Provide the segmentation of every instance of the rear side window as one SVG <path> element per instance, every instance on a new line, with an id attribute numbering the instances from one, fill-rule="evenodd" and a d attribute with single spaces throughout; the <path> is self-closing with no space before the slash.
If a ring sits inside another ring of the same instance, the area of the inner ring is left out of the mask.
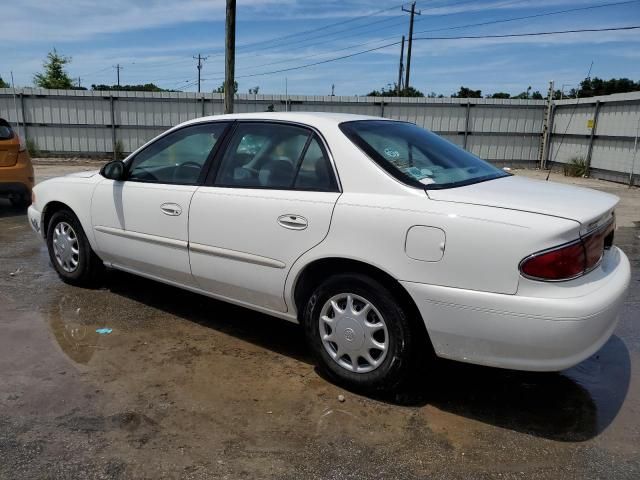
<path id="1" fill-rule="evenodd" d="M 314 135 L 311 140 L 300 164 L 295 184 L 296 189 L 309 190 L 336 191 L 336 186 L 335 177 L 328 159 L 320 143 L 318 138 Z"/>
<path id="2" fill-rule="evenodd" d="M 9 123 L 3 119 L 0 119 L 0 140 L 8 140 L 13 138 L 14 134 L 12 129 Z"/>
<path id="3" fill-rule="evenodd" d="M 225 187 L 311 190 L 320 191 L 336 191 L 336 181 L 328 159 L 317 136 L 308 129 L 294 125 L 274 123 L 247 123 L 241 122 L 237 127 L 227 147 L 216 176 L 215 185 Z"/>
<path id="4" fill-rule="evenodd" d="M 341 123 L 340 128 L 347 137 L 390 174 L 409 185 L 427 189 L 438 189 L 449 188 L 476 183 L 506 176 L 508 174 L 435 134 L 410 123 L 381 120 L 365 120 Z"/>

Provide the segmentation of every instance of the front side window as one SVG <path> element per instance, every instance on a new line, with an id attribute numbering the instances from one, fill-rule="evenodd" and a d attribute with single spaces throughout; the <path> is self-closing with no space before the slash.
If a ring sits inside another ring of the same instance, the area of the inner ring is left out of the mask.
<path id="1" fill-rule="evenodd" d="M 130 163 L 129 168 L 128 180 L 155 183 L 182 184 L 191 185 L 197 183 L 204 164 L 225 130 L 227 124 L 221 122 L 195 125 L 180 129 L 163 137 L 136 155 Z"/>
<path id="2" fill-rule="evenodd" d="M 428 189 L 438 189 L 456 187 L 507 176 L 508 174 L 452 143 L 435 134 L 410 123 L 380 120 L 365 120 L 341 123 L 340 128 L 347 137 L 357 145 L 384 169 L 397 178 L 410 185 Z"/>
<path id="3" fill-rule="evenodd" d="M 315 134 L 304 128 L 292 125 L 273 123 L 240 123 L 237 127 L 223 157 L 214 183 L 219 186 L 232 187 L 312 190 L 335 190 L 335 180 L 326 156 Z"/>

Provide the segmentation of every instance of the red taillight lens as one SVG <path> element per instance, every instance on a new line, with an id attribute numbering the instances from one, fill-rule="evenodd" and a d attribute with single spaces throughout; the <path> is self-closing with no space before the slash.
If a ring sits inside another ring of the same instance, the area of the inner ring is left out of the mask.
<path id="1" fill-rule="evenodd" d="M 523 274 L 534 279 L 556 281 L 574 278 L 596 267 L 602 258 L 604 249 L 612 246 L 615 227 L 615 221 L 610 221 L 609 223 L 579 240 L 552 250 L 532 255 L 521 262 L 520 269 Z"/>
<path id="2" fill-rule="evenodd" d="M 604 249 L 612 246 L 615 227 L 615 222 L 610 222 L 609 224 L 589 235 L 583 238 L 583 241 L 586 253 L 586 270 L 589 270 L 596 266 L 600 261 L 603 255 Z"/>
<path id="3" fill-rule="evenodd" d="M 572 278 L 581 274 L 585 269 L 585 250 L 580 240 L 564 247 L 544 253 L 535 255 L 523 261 L 520 268 L 524 275 L 538 279 L 551 280 L 562 280 Z"/>

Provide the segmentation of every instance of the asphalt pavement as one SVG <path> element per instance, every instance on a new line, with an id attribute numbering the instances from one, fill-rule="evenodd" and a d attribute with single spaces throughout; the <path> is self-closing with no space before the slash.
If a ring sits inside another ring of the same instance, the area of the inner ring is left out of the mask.
<path id="1" fill-rule="evenodd" d="M 441 361 L 415 379 L 412 385 L 392 395 L 372 399 L 337 387 L 318 374 L 296 325 L 121 272 L 108 272 L 100 288 L 82 289 L 61 283 L 51 266 L 43 242 L 30 230 L 25 213 L 0 200 L 0 479 L 170 478 L 399 479 L 640 478 L 640 223 L 640 196 L 637 189 L 584 179 L 562 179 L 617 193 L 623 200 L 615 241 L 632 260 L 632 285 L 614 335 L 600 351 L 574 368 L 558 373 L 523 373 Z M 84 165 L 37 165 L 37 179 L 88 168 Z"/>

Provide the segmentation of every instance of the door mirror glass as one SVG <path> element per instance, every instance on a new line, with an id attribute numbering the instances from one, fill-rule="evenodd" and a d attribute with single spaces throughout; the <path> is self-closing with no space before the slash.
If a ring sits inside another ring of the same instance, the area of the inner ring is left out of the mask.
<path id="1" fill-rule="evenodd" d="M 112 161 L 103 166 L 100 172 L 102 176 L 108 179 L 119 181 L 124 180 L 125 168 L 125 164 L 121 161 Z"/>

